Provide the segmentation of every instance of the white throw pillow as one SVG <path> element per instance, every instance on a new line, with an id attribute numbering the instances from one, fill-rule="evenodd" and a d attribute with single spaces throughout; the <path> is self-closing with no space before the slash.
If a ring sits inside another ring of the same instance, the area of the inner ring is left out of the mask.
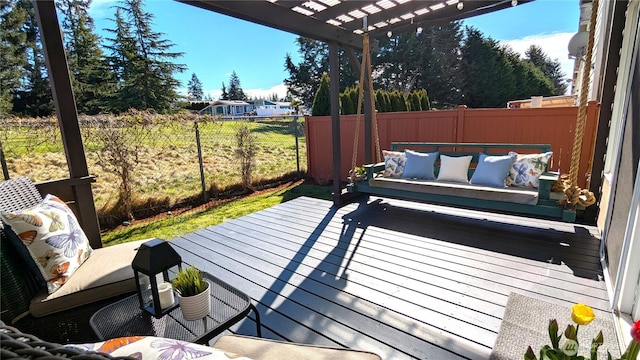
<path id="1" fill-rule="evenodd" d="M 437 180 L 440 181 L 449 181 L 467 183 L 469 182 L 468 177 L 468 169 L 473 156 L 469 155 L 467 156 L 453 157 L 444 155 L 440 155 L 440 160 L 441 162 L 439 174 Z"/>

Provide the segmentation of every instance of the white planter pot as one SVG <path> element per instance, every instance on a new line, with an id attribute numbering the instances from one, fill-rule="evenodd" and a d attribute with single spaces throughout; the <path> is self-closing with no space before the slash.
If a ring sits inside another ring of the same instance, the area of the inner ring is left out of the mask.
<path id="1" fill-rule="evenodd" d="M 178 299 L 181 311 L 185 320 L 197 320 L 203 318 L 209 314 L 210 306 L 210 284 L 206 282 L 207 286 L 205 291 L 201 293 L 194 296 L 183 297 L 178 294 Z"/>

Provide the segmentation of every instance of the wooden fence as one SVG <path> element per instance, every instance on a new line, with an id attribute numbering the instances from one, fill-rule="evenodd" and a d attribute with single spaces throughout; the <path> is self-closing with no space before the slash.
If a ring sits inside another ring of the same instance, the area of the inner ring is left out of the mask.
<path id="1" fill-rule="evenodd" d="M 415 112 L 383 113 L 377 114 L 381 150 L 389 149 L 391 142 L 401 141 L 432 142 L 550 144 L 554 153 L 550 167 L 551 170 L 569 173 L 578 107 L 511 109 L 468 109 L 461 105 L 458 109 Z M 331 181 L 332 176 L 332 151 L 331 116 L 311 116 L 306 118 L 307 163 L 309 176 L 321 182 Z M 592 164 L 595 138 L 595 131 L 598 119 L 599 103 L 590 101 L 587 111 L 587 123 L 582 142 L 578 185 L 587 189 Z M 351 168 L 356 120 L 356 115 L 341 116 L 341 172 L 346 180 L 348 172 Z M 358 166 L 364 164 L 364 117 L 361 118 L 357 162 Z"/>

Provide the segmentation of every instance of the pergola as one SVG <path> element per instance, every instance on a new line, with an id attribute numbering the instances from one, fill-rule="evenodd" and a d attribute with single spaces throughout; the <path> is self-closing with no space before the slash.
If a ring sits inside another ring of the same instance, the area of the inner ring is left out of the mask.
<path id="1" fill-rule="evenodd" d="M 378 0 L 355 1 L 339 0 L 252 0 L 248 1 L 178 0 L 183 3 L 289 32 L 328 43 L 330 52 L 331 104 L 333 168 L 333 198 L 336 205 L 341 203 L 341 181 L 344 174 L 340 174 L 340 137 L 338 48 L 342 47 L 349 56 L 350 62 L 356 72 L 360 72 L 360 62 L 355 51 L 376 51 L 378 38 L 410 31 L 416 31 L 418 27 L 435 25 L 521 5 L 533 0 Z M 90 184 L 93 180 L 89 173 L 83 147 L 74 97 L 54 0 L 33 0 L 40 27 L 52 91 L 71 179 L 55 182 L 56 192 L 61 193 L 66 187 L 69 199 L 75 202 L 80 221 L 94 247 L 101 247 L 99 228 Z M 365 162 L 372 162 L 372 137 L 371 108 L 365 95 L 364 147 L 365 151 Z M 363 49 L 363 34 L 367 31 L 371 40 L 370 49 Z"/>

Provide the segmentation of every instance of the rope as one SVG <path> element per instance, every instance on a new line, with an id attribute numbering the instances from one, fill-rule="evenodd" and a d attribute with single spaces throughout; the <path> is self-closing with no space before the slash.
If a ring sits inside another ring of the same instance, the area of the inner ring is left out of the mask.
<path id="1" fill-rule="evenodd" d="M 573 208 L 577 204 L 588 206 L 596 202 L 594 194 L 586 189 L 580 189 L 577 185 L 583 138 L 586 124 L 586 118 L 591 65 L 593 53 L 593 49 L 597 11 L 599 4 L 599 0 L 593 0 L 592 7 L 589 30 L 589 34 L 581 87 L 580 99 L 578 115 L 576 122 L 576 127 L 573 148 L 568 181 L 564 180 L 564 197 L 558 202 L 562 205 Z"/>
<path id="2" fill-rule="evenodd" d="M 358 96 L 357 111 L 353 149 L 351 169 L 349 173 L 349 181 L 352 183 L 359 180 L 363 180 L 365 175 L 357 171 L 357 159 L 359 136 L 360 121 L 362 104 L 364 99 L 364 90 L 365 70 L 368 82 L 368 90 L 372 116 L 373 130 L 375 135 L 376 157 L 377 162 L 381 162 L 381 153 L 379 135 L 378 131 L 377 118 L 375 110 L 375 101 L 373 93 L 373 84 L 371 68 L 371 61 L 369 47 L 369 37 L 367 32 L 363 36 L 363 56 L 361 65 L 360 78 L 358 89 Z"/>

